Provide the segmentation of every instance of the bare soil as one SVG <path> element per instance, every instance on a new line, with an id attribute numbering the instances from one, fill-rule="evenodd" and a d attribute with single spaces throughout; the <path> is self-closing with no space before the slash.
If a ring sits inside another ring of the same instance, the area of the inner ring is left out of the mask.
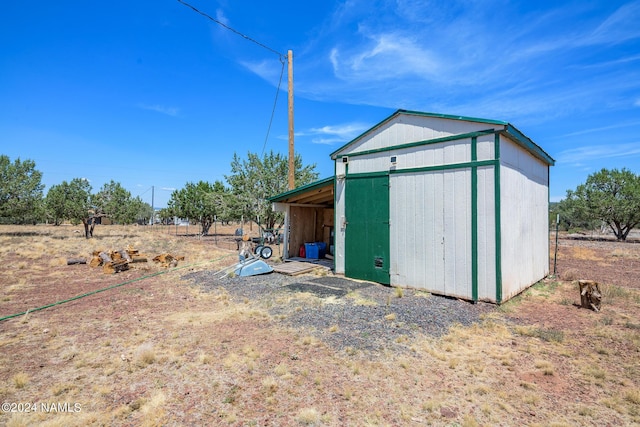
<path id="1" fill-rule="evenodd" d="M 86 294 L 90 295 L 0 321 L 0 401 L 0 425 L 231 425 L 235 426 L 328 425 L 540 425 L 640 425 L 640 244 L 560 237 L 555 277 L 547 278 L 502 306 L 469 303 L 419 292 L 353 282 L 323 272 L 292 278 L 274 274 L 249 278 L 219 279 L 215 272 L 236 261 L 232 226 L 220 230 L 218 237 L 181 236 L 172 228 L 97 226 L 95 239 L 86 240 L 72 227 L 0 227 L 0 318 Z M 137 265 L 127 272 L 107 276 L 87 265 L 66 265 L 66 257 L 89 256 L 92 250 L 125 248 L 130 245 L 147 254 L 171 253 L 187 257 L 176 268 L 167 269 L 152 263 Z M 576 279 L 600 281 L 604 296 L 601 313 L 580 308 Z M 551 271 L 555 246 L 551 238 Z"/>

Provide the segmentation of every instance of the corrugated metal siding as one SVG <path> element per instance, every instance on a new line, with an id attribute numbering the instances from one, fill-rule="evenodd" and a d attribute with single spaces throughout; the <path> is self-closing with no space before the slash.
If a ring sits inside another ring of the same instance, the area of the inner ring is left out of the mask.
<path id="1" fill-rule="evenodd" d="M 507 299 L 545 277 L 549 272 L 548 215 L 548 183 L 547 166 L 529 155 L 522 149 L 506 139 L 501 139 L 501 203 L 502 269 L 503 299 Z"/>
<path id="2" fill-rule="evenodd" d="M 340 152 L 339 156 L 374 149 L 378 149 L 411 142 L 422 141 L 483 130 L 491 128 L 493 126 L 485 123 L 464 122 L 466 121 L 440 119 L 416 116 L 399 116 L 397 121 L 387 123 L 382 126 L 373 133 L 354 143 Z"/>
<path id="3" fill-rule="evenodd" d="M 483 167 L 478 169 L 478 218 L 477 222 L 478 244 L 477 252 L 478 256 L 478 299 L 495 302 L 496 294 L 496 256 L 495 233 L 495 208 L 494 185 L 495 183 L 493 167 Z"/>
<path id="4" fill-rule="evenodd" d="M 444 291 L 444 247 L 443 243 L 444 217 L 444 199 L 443 195 L 444 175 L 437 173 L 414 173 L 392 176 L 390 180 L 390 225 L 391 237 L 390 243 L 392 260 L 391 269 L 391 284 L 397 286 L 408 286 L 417 288 Z"/>
<path id="5" fill-rule="evenodd" d="M 491 160 L 495 159 L 495 153 L 494 146 L 495 148 L 494 139 L 494 134 L 484 135 L 477 138 L 477 160 L 481 161 L 486 160 Z"/>
<path id="6" fill-rule="evenodd" d="M 469 148 L 470 138 L 462 140 L 451 141 L 429 145 L 408 148 L 353 157 L 349 158 L 349 174 L 387 171 L 391 169 L 391 157 L 396 156 L 396 169 L 403 169 L 439 165 L 448 165 L 467 162 L 471 161 L 471 156 Z"/>
<path id="7" fill-rule="evenodd" d="M 470 197 L 470 169 L 433 172 L 392 175 L 390 181 L 391 254 L 392 258 L 391 271 L 391 285 L 420 288 L 441 294 L 471 298 L 471 220 Z"/>
<path id="8" fill-rule="evenodd" d="M 445 187 L 444 199 L 445 203 L 444 215 L 445 219 L 444 229 L 445 235 L 445 265 L 446 269 L 445 284 L 445 293 L 470 298 L 472 297 L 471 281 L 471 182 L 469 169 L 450 171 L 443 171 Z"/>

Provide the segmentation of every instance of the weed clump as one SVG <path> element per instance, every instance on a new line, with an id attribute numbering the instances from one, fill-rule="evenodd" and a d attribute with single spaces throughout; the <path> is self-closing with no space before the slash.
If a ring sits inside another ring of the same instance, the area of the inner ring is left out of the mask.
<path id="1" fill-rule="evenodd" d="M 320 415 L 318 411 L 314 408 L 304 408 L 300 410 L 297 416 L 297 420 L 300 424 L 305 425 L 313 425 L 317 424 L 320 420 Z"/>
<path id="2" fill-rule="evenodd" d="M 564 340 L 564 331 L 556 329 L 535 328 L 521 327 L 517 327 L 516 330 L 517 333 L 523 336 L 535 337 L 547 342 L 553 342 L 562 343 Z"/>
<path id="3" fill-rule="evenodd" d="M 271 395 L 276 392 L 276 391 L 278 387 L 278 383 L 275 378 L 274 378 L 270 376 L 265 378 L 264 378 L 262 382 L 262 385 L 265 391 L 268 395 Z"/>
<path id="4" fill-rule="evenodd" d="M 155 353 L 151 344 L 144 344 L 137 348 L 135 355 L 136 363 L 139 367 L 143 367 L 154 363 L 156 359 Z"/>
<path id="5" fill-rule="evenodd" d="M 580 278 L 580 273 L 578 270 L 570 268 L 560 274 L 560 277 L 565 281 L 572 281 L 579 280 Z"/>
<path id="6" fill-rule="evenodd" d="M 29 382 L 29 378 L 27 374 L 21 372 L 16 374 L 12 377 L 12 381 L 15 387 L 19 389 L 21 389 L 25 387 Z"/>

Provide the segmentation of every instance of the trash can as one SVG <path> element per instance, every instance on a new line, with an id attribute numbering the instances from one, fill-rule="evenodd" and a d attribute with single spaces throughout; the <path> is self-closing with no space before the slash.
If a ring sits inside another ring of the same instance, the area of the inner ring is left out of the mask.
<path id="1" fill-rule="evenodd" d="M 319 259 L 319 248 L 317 244 L 315 243 L 305 243 L 305 257 L 308 259 Z"/>
<path id="2" fill-rule="evenodd" d="M 319 258 L 324 258 L 326 254 L 326 250 L 327 246 L 325 242 L 316 242 L 316 244 L 318 247 L 318 254 Z"/>

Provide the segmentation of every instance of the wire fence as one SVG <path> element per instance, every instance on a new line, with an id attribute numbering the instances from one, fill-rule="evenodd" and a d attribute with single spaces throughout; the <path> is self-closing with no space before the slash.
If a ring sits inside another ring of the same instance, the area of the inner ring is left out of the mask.
<path id="1" fill-rule="evenodd" d="M 244 237 L 244 241 L 248 241 L 254 245 L 266 244 L 274 247 L 274 255 L 280 255 L 283 236 L 283 228 L 267 229 L 262 228 L 253 221 L 248 221 L 214 222 L 205 235 L 200 224 L 195 224 L 185 221 L 172 224 L 163 224 L 145 225 L 140 227 L 146 227 L 151 233 L 161 233 L 186 238 L 190 238 L 210 242 L 221 249 L 232 250 L 239 250 Z"/>

